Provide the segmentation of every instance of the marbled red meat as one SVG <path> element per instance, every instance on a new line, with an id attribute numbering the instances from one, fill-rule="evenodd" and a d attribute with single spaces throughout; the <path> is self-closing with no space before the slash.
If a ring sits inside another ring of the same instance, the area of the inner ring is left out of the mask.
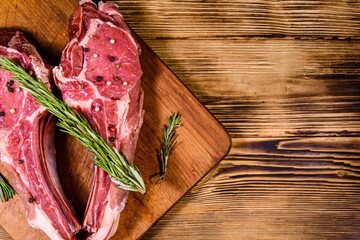
<path id="1" fill-rule="evenodd" d="M 26 208 L 28 222 L 32 227 L 42 230 L 50 239 L 75 239 L 74 234 L 80 230 L 81 226 L 76 219 L 72 208 L 64 194 L 57 175 L 56 168 L 54 139 L 55 127 L 55 119 L 45 108 L 38 104 L 32 96 L 26 91 L 21 90 L 11 79 L 12 74 L 4 70 L 0 70 L 0 121 L 0 150 L 1 162 L 10 174 L 13 187 L 19 194 Z M 51 90 L 51 68 L 45 64 L 33 45 L 28 42 L 21 32 L 0 30 L 0 57 L 9 57 L 21 66 L 35 77 L 41 79 Z"/>
<path id="2" fill-rule="evenodd" d="M 70 19 L 69 30 L 70 42 L 64 50 L 60 65 L 53 70 L 55 82 L 61 91 L 64 102 L 83 114 L 87 119 L 92 127 L 96 131 L 113 146 L 124 153 L 131 162 L 134 158 L 136 144 L 143 117 L 143 92 L 140 85 L 141 72 L 139 57 L 139 48 L 132 36 L 130 31 L 123 19 L 116 4 L 99 2 L 98 7 L 90 0 L 82 0 Z M 109 239 L 116 231 L 120 215 L 127 200 L 128 192 L 120 189 L 111 181 L 107 173 L 95 166 L 92 187 L 84 218 L 83 226 L 90 234 L 89 239 Z"/>

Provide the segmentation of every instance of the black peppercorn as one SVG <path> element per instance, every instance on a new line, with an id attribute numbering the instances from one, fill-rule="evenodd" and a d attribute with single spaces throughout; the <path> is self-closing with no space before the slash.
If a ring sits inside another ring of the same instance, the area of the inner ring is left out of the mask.
<path id="1" fill-rule="evenodd" d="M 5 112 L 0 112 L 0 116 L 4 116 L 5 114 Z"/>
<path id="2" fill-rule="evenodd" d="M 115 138 L 114 137 L 110 137 L 110 141 L 113 142 L 115 141 Z"/>
<path id="3" fill-rule="evenodd" d="M 20 158 L 18 161 L 19 164 L 22 164 L 23 162 L 22 158 L 21 160 Z"/>
<path id="4" fill-rule="evenodd" d="M 14 92 L 13 88 L 9 87 L 8 86 L 7 90 L 12 93 L 13 92 Z"/>
<path id="5" fill-rule="evenodd" d="M 28 199 L 28 202 L 31 203 L 35 201 L 35 199 L 31 197 L 31 198 Z"/>
<path id="6" fill-rule="evenodd" d="M 115 59 L 114 55 L 113 57 L 112 55 L 109 59 L 111 60 L 109 61 L 114 61 Z"/>
<path id="7" fill-rule="evenodd" d="M 88 48 L 84 48 L 84 52 L 88 52 L 90 50 Z"/>
<path id="8" fill-rule="evenodd" d="M 102 82 L 103 77 L 99 76 L 97 76 L 96 81 L 100 82 L 101 80 Z"/>

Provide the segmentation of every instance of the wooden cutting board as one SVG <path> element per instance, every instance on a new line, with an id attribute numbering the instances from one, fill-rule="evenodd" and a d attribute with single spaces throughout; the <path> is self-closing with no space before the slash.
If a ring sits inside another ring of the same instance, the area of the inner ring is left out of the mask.
<path id="1" fill-rule="evenodd" d="M 145 94 L 144 106 L 146 113 L 137 148 L 135 162 L 141 171 L 145 181 L 147 189 L 146 194 L 130 193 L 127 205 L 121 216 L 118 230 L 113 239 L 135 239 L 141 236 L 147 230 L 227 154 L 230 148 L 230 140 L 224 128 L 168 68 L 150 48 L 136 35 L 142 50 L 141 61 L 143 73 L 142 84 Z M 59 63 L 61 52 L 68 42 L 67 27 L 69 17 L 77 6 L 77 0 L 64 0 L 60 1 L 52 0 L 28 0 L 24 1 L 0 1 L 0 27 L 15 28 L 31 34 L 39 51 L 45 59 L 55 66 Z M 91 156 L 77 140 L 65 134 L 58 132 L 56 136 L 57 160 L 58 171 L 63 188 L 70 201 L 77 211 L 78 219 L 82 220 L 92 180 L 93 168 Z M 15 239 L 46 239 L 46 235 L 28 226 L 25 215 L 25 209 L 18 196 L 8 202 L 0 204 L 0 225 Z M 160 150 L 163 127 L 170 115 L 177 111 L 181 113 L 182 117 L 177 139 L 178 145 L 173 152 L 169 164 L 166 180 L 154 185 L 160 168 L 156 153 Z M 7 176 L 5 171 L 1 169 L 2 173 Z"/>

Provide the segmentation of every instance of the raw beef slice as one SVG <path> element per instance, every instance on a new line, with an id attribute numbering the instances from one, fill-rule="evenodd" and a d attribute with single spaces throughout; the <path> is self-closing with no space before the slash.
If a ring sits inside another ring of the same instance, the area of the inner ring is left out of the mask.
<path id="1" fill-rule="evenodd" d="M 143 92 L 140 85 L 140 80 L 142 73 L 139 60 L 139 49 L 122 17 L 116 4 L 100 2 L 98 7 L 91 0 L 82 0 L 70 19 L 69 28 L 70 42 L 64 50 L 60 65 L 53 70 L 55 82 L 62 93 L 63 101 L 84 115 L 92 127 L 96 131 L 113 146 L 124 153 L 131 162 L 134 158 L 136 144 L 143 117 Z M 83 226 L 90 234 L 89 239 L 108 239 L 115 234 L 118 225 L 120 214 L 124 207 L 127 200 L 128 192 L 120 189 L 111 180 L 107 173 L 95 166 L 92 187 L 84 217 Z"/>
<path id="2" fill-rule="evenodd" d="M 58 178 L 56 168 L 54 139 L 55 127 L 55 119 L 45 108 L 38 104 L 28 92 L 20 89 L 11 79 L 12 74 L 4 70 L 0 70 L 0 152 L 1 162 L 10 174 L 12 185 L 20 196 L 26 208 L 27 220 L 32 227 L 39 229 L 52 239 L 75 239 L 74 235 L 81 227 L 75 218 L 73 210 L 64 194 Z M 44 62 L 33 45 L 28 42 L 21 32 L 0 30 L 0 57 L 9 57 L 35 77 L 41 79 L 51 90 L 51 70 Z"/>

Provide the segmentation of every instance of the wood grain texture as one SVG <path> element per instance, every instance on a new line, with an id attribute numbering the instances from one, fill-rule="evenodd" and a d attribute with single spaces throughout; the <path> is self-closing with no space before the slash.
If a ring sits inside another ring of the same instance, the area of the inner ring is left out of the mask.
<path id="1" fill-rule="evenodd" d="M 195 239 L 347 239 L 358 239 L 360 230 L 358 223 L 359 219 L 360 194 L 359 189 L 360 180 L 359 175 L 360 166 L 359 157 L 359 138 L 335 137 L 322 137 L 260 138 L 244 138 L 233 139 L 233 150 L 224 162 L 216 169 L 164 217 L 145 235 L 144 239 L 179 239 L 191 236 Z"/>
<path id="2" fill-rule="evenodd" d="M 296 36 L 306 36 L 352 38 L 360 38 L 358 19 L 359 20 L 359 1 L 343 0 L 338 1 L 326 0 L 319 1 L 307 0 L 296 1 L 292 0 L 273 1 L 261 0 L 190 0 L 181 1 L 163 0 L 146 1 L 141 0 L 133 1 L 117 1 L 128 23 L 139 31 L 144 38 L 213 38 L 271 37 Z"/>
<path id="3" fill-rule="evenodd" d="M 348 0 L 333 1 L 289 0 L 276 1 L 272 0 L 154 1 L 139 0 L 135 1 L 117 1 L 127 22 L 226 127 L 232 138 L 233 145 L 230 155 L 176 205 L 142 238 L 145 239 L 263 239 L 360 239 L 360 191 L 360 145 L 360 74 L 360 2 Z"/>
<path id="4" fill-rule="evenodd" d="M 118 1 L 128 22 L 164 61 L 226 127 L 232 137 L 233 146 L 230 155 L 152 228 L 142 239 L 262 239 L 360 239 L 359 218 L 360 214 L 359 141 L 360 120 L 359 77 L 360 62 L 359 45 L 359 1 L 180 1 L 144 1 L 128 2 Z"/>

